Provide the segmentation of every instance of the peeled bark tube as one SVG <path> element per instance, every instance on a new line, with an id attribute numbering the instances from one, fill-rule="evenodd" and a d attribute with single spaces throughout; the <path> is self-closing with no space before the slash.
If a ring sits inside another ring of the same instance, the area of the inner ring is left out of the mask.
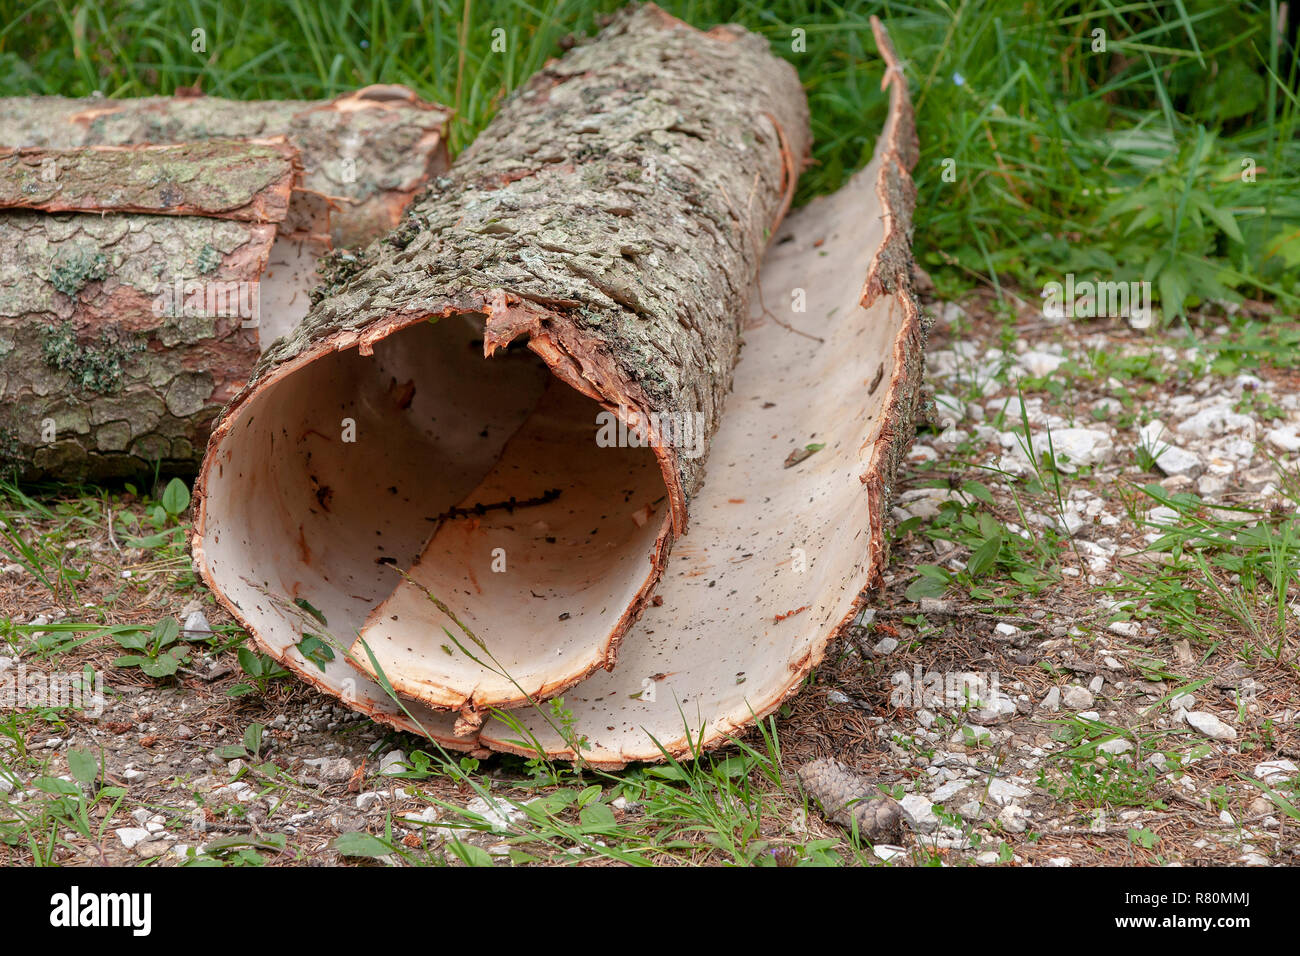
<path id="1" fill-rule="evenodd" d="M 213 557 L 240 555 L 250 530 L 233 523 L 238 482 L 219 490 L 221 462 L 208 472 L 207 501 L 201 502 L 195 562 L 219 597 L 248 624 L 262 648 L 304 679 L 375 719 L 480 757 L 494 750 L 575 760 L 612 770 L 630 762 L 685 758 L 725 743 L 796 692 L 833 640 L 862 610 L 886 563 L 888 510 L 896 469 L 912 438 L 922 372 L 924 328 L 911 286 L 911 219 L 915 196 L 909 173 L 918 157 L 906 83 L 886 33 L 874 16 L 871 25 L 885 63 L 890 109 L 871 162 L 835 194 L 812 202 L 785 220 L 763 264 L 728 407 L 710 447 L 709 477 L 691 503 L 693 526 L 671 555 L 655 600 L 625 637 L 616 670 L 592 676 L 564 694 L 565 722 L 535 707 L 513 711 L 510 722 L 494 717 L 479 727 L 398 696 L 349 667 L 344 655 L 303 657 L 302 633 L 343 633 L 367 611 L 333 597 L 326 623 L 291 599 L 310 591 L 264 562 L 244 574 L 231 564 L 214 572 Z M 797 288 L 806 291 L 807 312 L 780 322 L 760 305 L 780 302 Z M 254 517 L 300 540 L 277 500 L 269 500 Z M 330 544 L 335 551 L 370 544 L 361 532 Z M 268 487 L 252 482 L 242 486 L 252 497 L 271 497 Z M 792 450 L 823 447 L 787 468 Z M 314 600 L 331 593 L 318 576 L 310 593 Z M 336 510 L 343 502 L 323 487 L 322 498 Z M 408 555 L 418 552 L 420 537 L 412 535 Z"/>
<path id="2" fill-rule="evenodd" d="M 196 491 L 195 560 L 205 578 L 263 645 L 282 656 L 303 630 L 292 600 L 306 600 L 352 641 L 353 681 L 375 676 L 377 662 L 398 692 L 432 708 L 458 712 L 462 730 L 476 727 L 489 707 L 514 707 L 555 694 L 616 661 L 618 643 L 649 600 L 672 543 L 688 526 L 688 500 L 702 485 L 705 448 L 729 391 L 752 284 L 769 237 L 786 211 L 810 136 L 806 102 L 797 75 L 762 39 L 734 26 L 701 32 L 648 5 L 619 13 L 599 37 L 549 64 L 526 84 L 393 234 L 347 262 L 335 262 L 331 283 L 293 336 L 276 344 L 216 427 Z"/>
<path id="3" fill-rule="evenodd" d="M 673 550 L 654 600 L 625 637 L 615 671 L 598 672 L 563 694 L 563 720 L 542 706 L 497 714 L 479 726 L 397 694 L 359 673 L 343 653 L 322 654 L 303 634 L 325 636 L 339 653 L 384 591 L 352 589 L 362 563 L 329 568 L 330 580 L 290 558 L 289 548 L 310 543 L 265 480 L 227 481 L 225 453 L 204 472 L 208 496 L 200 500 L 194 561 L 220 599 L 250 626 L 258 644 L 302 678 L 376 720 L 481 757 L 494 750 L 580 761 L 613 770 L 630 762 L 685 758 L 722 745 L 793 695 L 878 585 L 887 557 L 889 507 L 896 469 L 913 435 L 923 360 L 923 326 L 911 286 L 911 217 L 916 196 L 909 175 L 919 153 L 905 82 L 884 28 L 871 21 L 884 64 L 890 112 L 870 163 L 837 192 L 793 213 L 777 233 L 758 277 L 732 394 L 711 445 L 707 479 L 692 500 L 692 527 Z M 316 510 L 383 509 L 383 494 L 348 500 L 318 484 Z M 279 559 L 238 567 L 258 522 L 278 529 L 284 543 L 257 537 L 258 546 L 278 551 Z M 357 531 L 315 543 L 314 553 L 372 549 L 377 536 Z M 806 293 L 807 311 L 782 321 L 761 305 L 787 302 L 795 289 Z M 406 401 L 406 368 L 389 375 L 397 404 Z M 420 553 L 422 534 L 410 533 L 405 558 Z M 293 473 L 282 441 L 277 473 Z M 260 505 L 250 513 L 233 498 L 242 492 Z M 230 425 L 214 448 L 230 441 Z M 325 615 L 313 602 L 329 600 Z M 439 473 L 425 462 L 427 479 Z"/>

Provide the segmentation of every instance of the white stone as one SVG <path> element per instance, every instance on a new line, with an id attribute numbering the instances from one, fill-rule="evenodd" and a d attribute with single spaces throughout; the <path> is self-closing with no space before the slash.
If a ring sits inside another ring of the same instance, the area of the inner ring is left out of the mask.
<path id="1" fill-rule="evenodd" d="M 1078 710 L 1090 707 L 1094 700 L 1093 695 L 1086 688 L 1076 685 L 1071 685 L 1066 687 L 1062 695 L 1062 703 L 1067 709 Z"/>
<path id="2" fill-rule="evenodd" d="M 1045 710 L 1052 712 L 1058 712 L 1060 707 L 1061 695 L 1059 687 L 1053 686 L 1046 694 L 1043 699 L 1040 706 Z"/>
<path id="3" fill-rule="evenodd" d="M 1235 729 L 1225 723 L 1213 714 L 1201 711 L 1191 711 L 1186 713 L 1186 722 L 1201 733 L 1214 739 L 1223 740 L 1233 740 L 1237 738 L 1237 733 Z"/>
<path id="4" fill-rule="evenodd" d="M 1066 428 L 1051 431 L 1051 449 L 1054 453 L 1057 469 L 1070 474 L 1078 468 L 1109 462 L 1114 454 L 1114 443 L 1109 433 L 1100 429 L 1080 428 Z M 1049 450 L 1049 444 L 1046 436 L 1034 436 L 1034 453 L 1041 454 Z"/>
<path id="5" fill-rule="evenodd" d="M 477 814 L 485 819 L 494 832 L 505 832 L 511 823 L 522 819 L 525 815 L 523 811 L 516 809 L 501 801 L 494 801 L 490 804 L 483 797 L 476 797 L 465 807 L 469 812 Z"/>
<path id="6" fill-rule="evenodd" d="M 1128 752 L 1133 750 L 1133 745 L 1131 741 L 1121 738 L 1118 738 L 1106 741 L 1099 745 L 1097 749 L 1107 754 L 1116 755 Z"/>
<path id="7" fill-rule="evenodd" d="M 955 796 L 970 785 L 970 780 L 954 780 L 940 785 L 931 795 L 931 798 L 934 803 L 943 803 Z"/>
<path id="8" fill-rule="evenodd" d="M 1174 525 L 1178 523 L 1180 519 L 1179 513 L 1175 510 L 1169 507 L 1161 505 L 1150 509 L 1147 514 L 1147 520 L 1150 524 L 1161 527 L 1165 527 Z"/>
<path id="9" fill-rule="evenodd" d="M 411 823 L 430 824 L 436 822 L 439 817 L 439 809 L 435 806 L 430 805 L 419 812 L 409 812 L 402 815 L 403 819 Z"/>
<path id="10" fill-rule="evenodd" d="M 115 832 L 126 849 L 132 849 L 141 843 L 149 839 L 151 835 L 148 829 L 140 827 L 129 827 L 125 828 L 119 828 Z"/>
<path id="11" fill-rule="evenodd" d="M 1064 356 L 1042 351 L 1029 351 L 1018 357 L 1017 364 L 1029 375 L 1036 378 L 1046 377 L 1056 371 L 1067 360 Z"/>
<path id="12" fill-rule="evenodd" d="M 1027 812 L 1017 804 L 1012 803 L 1006 806 L 1000 811 L 998 818 L 1003 828 L 1012 833 L 1023 833 L 1027 828 Z"/>
<path id="13" fill-rule="evenodd" d="M 330 758 L 310 758 L 303 760 L 304 764 L 317 770 L 321 780 L 328 783 L 341 783 L 349 781 L 355 771 L 350 760 L 343 758 Z"/>
<path id="14" fill-rule="evenodd" d="M 953 395 L 945 394 L 936 394 L 934 398 L 937 417 L 941 426 L 946 427 L 958 424 L 966 417 L 966 404 Z"/>
<path id="15" fill-rule="evenodd" d="M 1061 514 L 1053 516 L 1052 522 L 1058 529 L 1072 538 L 1090 522 L 1073 507 L 1068 507 Z"/>
<path id="16" fill-rule="evenodd" d="M 1254 770 L 1254 775 L 1270 785 L 1285 782 L 1297 773 L 1297 766 L 1293 761 L 1286 759 L 1277 759 L 1259 763 Z"/>
<path id="17" fill-rule="evenodd" d="M 1292 453 L 1300 450 L 1300 437 L 1295 426 L 1272 429 L 1267 433 L 1266 437 L 1270 444 L 1283 451 Z"/>
<path id="18" fill-rule="evenodd" d="M 933 813 L 933 806 L 930 801 L 920 794 L 907 794 L 899 802 L 914 828 L 919 832 L 926 833 L 933 832 L 939 823 L 938 817 Z"/>
<path id="19" fill-rule="evenodd" d="M 195 637 L 202 637 L 209 636 L 213 633 L 210 625 L 202 611 L 196 609 L 186 617 L 183 627 L 184 635 Z"/>
<path id="20" fill-rule="evenodd" d="M 379 775 L 386 775 L 400 774 L 406 771 L 405 765 L 407 758 L 403 750 L 392 750 L 380 758 Z"/>
<path id="21" fill-rule="evenodd" d="M 1205 465 L 1197 454 L 1172 444 L 1157 449 L 1156 467 L 1163 473 L 1170 476 L 1182 476 L 1193 479 L 1205 472 Z"/>
<path id="22" fill-rule="evenodd" d="M 993 778 L 988 787 L 988 797 L 1000 806 L 1005 806 L 1019 799 L 1029 796 L 1032 791 L 1001 778 Z"/>
<path id="23" fill-rule="evenodd" d="M 1230 403 L 1216 405 L 1203 409 L 1180 423 L 1176 429 L 1179 434 L 1194 438 L 1207 438 L 1243 430 L 1253 431 L 1253 421 L 1250 417 L 1234 412 Z"/>

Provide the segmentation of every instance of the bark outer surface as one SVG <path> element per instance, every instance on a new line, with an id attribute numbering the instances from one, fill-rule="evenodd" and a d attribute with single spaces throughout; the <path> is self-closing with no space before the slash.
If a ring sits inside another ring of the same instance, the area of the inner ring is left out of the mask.
<path id="1" fill-rule="evenodd" d="M 124 477 L 145 472 L 158 463 L 168 472 L 193 470 L 221 406 L 243 384 L 260 351 L 251 306 L 276 233 L 276 225 L 197 216 L 54 214 L 17 210 L 0 212 L 0 464 L 26 480 Z"/>
<path id="2" fill-rule="evenodd" d="M 254 222 L 283 222 L 295 176 L 296 153 L 282 138 L 258 142 L 214 140 L 160 146 L 88 147 L 62 150 L 37 147 L 0 152 L 0 207 L 60 212 L 116 211 L 172 215 L 200 215 Z"/>

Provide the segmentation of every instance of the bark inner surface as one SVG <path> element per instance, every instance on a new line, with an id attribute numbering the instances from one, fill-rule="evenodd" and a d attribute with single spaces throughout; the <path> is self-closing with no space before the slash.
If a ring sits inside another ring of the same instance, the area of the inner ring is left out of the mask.
<path id="1" fill-rule="evenodd" d="M 242 582 L 228 594 L 251 619 L 280 613 L 271 594 L 304 600 L 322 612 L 339 654 L 350 647 L 354 665 L 375 676 L 370 650 L 398 692 L 436 708 L 473 712 L 485 706 L 509 706 L 548 696 L 613 662 L 617 642 L 653 584 L 654 561 L 669 519 L 664 480 L 654 449 L 598 443 L 600 405 L 558 380 L 523 341 L 483 359 L 483 313 L 460 313 L 404 326 L 373 345 L 372 355 L 355 348 L 329 352 L 273 381 L 246 402 L 224 432 L 208 486 L 210 523 L 205 551 L 211 571 Z"/>

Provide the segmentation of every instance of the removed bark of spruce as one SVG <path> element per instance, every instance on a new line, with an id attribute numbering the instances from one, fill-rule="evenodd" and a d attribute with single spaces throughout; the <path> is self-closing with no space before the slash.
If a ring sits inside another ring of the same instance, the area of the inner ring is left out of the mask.
<path id="1" fill-rule="evenodd" d="M 342 356 L 349 362 L 283 393 L 276 436 L 249 440 L 268 415 L 243 416 L 264 378 L 234 403 L 218 428 L 197 492 L 195 563 L 217 595 L 244 622 L 264 649 L 308 681 L 377 719 L 459 750 L 537 753 L 611 767 L 714 747 L 794 693 L 837 632 L 856 616 L 885 563 L 887 504 L 897 462 L 911 437 L 921 366 L 922 327 L 910 287 L 911 169 L 917 151 L 906 90 L 883 30 L 872 22 L 889 69 L 890 113 L 871 163 L 838 192 L 793 214 L 777 232 L 751 300 L 733 389 L 710 444 L 707 477 L 697 468 L 679 481 L 690 493 L 690 531 L 677 541 L 654 599 L 625 635 L 614 671 L 595 673 L 565 693 L 569 732 L 540 708 L 520 708 L 506 721 L 437 711 L 359 674 L 349 642 L 397 585 L 368 566 L 419 570 L 428 532 L 411 514 L 484 529 L 516 533 L 522 552 L 507 551 L 507 574 L 492 575 L 490 552 L 472 554 L 474 577 L 433 593 L 449 607 L 512 575 L 548 574 L 541 588 L 497 600 L 501 639 L 575 620 L 575 610 L 609 620 L 623 609 L 582 599 L 587 567 L 546 556 L 551 523 L 567 517 L 557 509 L 583 474 L 571 473 L 557 488 L 542 480 L 515 494 L 516 512 L 474 492 L 498 460 L 476 452 L 483 429 L 516 462 L 551 468 L 594 454 L 592 418 L 572 423 L 547 412 L 537 429 L 520 427 L 532 411 L 513 397 L 523 378 L 535 403 L 577 402 L 581 395 L 546 385 L 551 373 L 509 348 L 479 368 L 465 364 L 485 321 L 410 325 L 425 341 L 391 351 L 376 337 L 369 357 L 360 355 L 361 335 L 332 335 L 331 322 L 362 330 L 393 307 L 325 318 L 323 346 L 291 366 L 299 379 Z M 482 316 L 558 309 L 564 303 L 524 298 L 550 259 L 541 243 L 508 260 L 516 277 L 480 306 Z M 453 622 L 433 620 L 404 647 L 483 653 Z M 481 187 L 467 218 L 482 233 L 503 235 L 515 220 Z M 633 214 L 663 181 L 623 199 L 618 178 L 574 196 Z M 375 408 L 353 434 L 365 464 L 349 469 L 339 459 L 338 420 L 361 405 Z M 635 30 L 647 38 L 667 24 L 660 14 L 623 15 L 591 51 Z M 547 428 L 585 430 L 584 440 L 552 448 L 546 462 L 523 447 Z M 416 256 L 436 243 L 429 220 L 399 229 L 397 257 Z M 557 361 L 553 321 L 532 323 L 526 325 L 569 383 L 594 385 Z M 593 513 L 583 533 L 645 507 L 635 492 Z M 524 90 L 524 102 L 557 94 L 553 82 L 575 64 L 566 58 Z M 365 383 L 364 401 L 323 398 L 341 370 Z M 807 294 L 807 312 L 780 320 L 761 305 L 780 309 L 797 288 Z M 560 168 L 573 160 L 540 137 L 534 154 Z M 696 202 L 745 210 L 749 200 L 700 193 Z M 484 252 L 465 267 L 469 289 L 484 267 L 503 268 Z M 616 248 L 636 219 L 628 220 L 594 249 Z M 331 428 L 300 451 L 306 430 L 318 419 Z M 629 450 L 601 449 L 612 456 L 601 469 L 623 468 Z M 672 138 L 668 111 L 645 135 Z M 671 514 L 637 517 L 672 535 Z M 535 180 L 554 173 L 521 163 L 514 171 Z M 698 215 L 673 224 L 679 233 L 704 228 Z M 624 69 L 607 86 L 636 82 L 638 70 Z M 395 412 L 423 403 L 420 425 Z M 462 336 L 464 356 L 433 338 Z M 472 397 L 483 409 L 451 405 L 444 397 Z M 787 153 L 804 149 L 786 123 Z M 792 450 L 821 448 L 786 468 Z M 491 166 L 494 155 L 476 145 L 477 163 Z M 561 603 L 546 589 L 557 585 L 574 596 Z M 435 461 L 427 448 L 435 436 L 444 450 Z M 334 636 L 332 652 L 309 635 Z M 269 450 L 268 465 L 256 467 L 255 455 Z M 468 625 L 482 638 L 486 629 L 477 618 Z M 507 448 L 507 431 L 523 434 Z M 299 488 L 313 496 L 302 508 Z"/>
<path id="2" fill-rule="evenodd" d="M 621 13 L 596 41 L 576 48 L 532 77 L 392 236 L 365 249 L 290 337 L 273 347 L 218 426 L 203 470 L 198 552 L 212 580 L 258 633 L 299 626 L 252 586 L 312 602 L 343 635 L 361 634 L 351 651 L 363 673 L 377 673 L 363 640 L 398 692 L 435 708 L 458 711 L 471 726 L 485 709 L 549 697 L 615 661 L 618 642 L 649 598 L 672 540 L 687 528 L 687 500 L 702 480 L 704 443 L 715 429 L 730 384 L 749 292 L 768 237 L 787 207 L 809 139 L 807 106 L 797 74 L 758 37 L 734 27 L 702 33 L 650 5 Z M 653 434 L 653 447 L 604 447 L 597 434 L 601 411 Z"/>
<path id="3" fill-rule="evenodd" d="M 307 311 L 318 257 L 331 249 L 332 236 L 370 238 L 393 226 L 416 187 L 447 167 L 442 135 L 448 113 L 401 88 L 372 87 L 326 103 L 241 103 L 209 99 L 73 100 L 51 97 L 0 101 L 0 141 L 17 147 L 0 149 L 0 220 L 0 463 L 27 478 L 109 478 L 150 472 L 158 464 L 171 473 L 196 471 L 213 421 L 224 404 L 243 386 L 265 344 L 294 327 Z M 332 181 L 350 150 L 356 153 L 341 183 Z M 290 136 L 227 138 L 272 131 Z"/>

